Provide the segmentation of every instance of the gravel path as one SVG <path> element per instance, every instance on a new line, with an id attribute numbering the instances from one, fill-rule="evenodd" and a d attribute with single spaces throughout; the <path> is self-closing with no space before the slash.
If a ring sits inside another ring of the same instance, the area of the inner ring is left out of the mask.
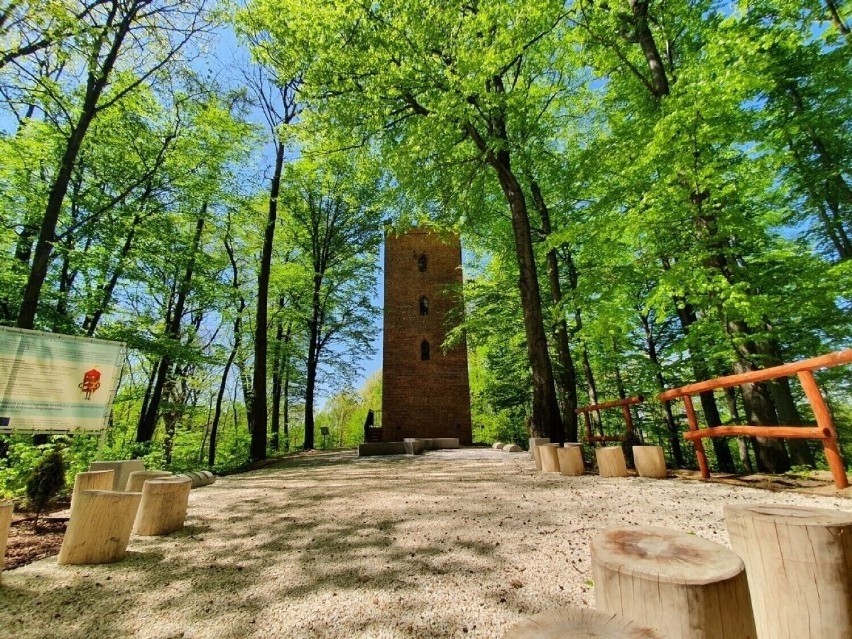
<path id="1" fill-rule="evenodd" d="M 220 479 L 214 485 L 192 491 L 186 530 L 165 538 L 132 538 L 127 559 L 114 565 L 58 567 L 54 557 L 3 574 L 0 590 L 0 637 L 195 639 L 372 637 L 500 637 L 511 625 L 540 610 L 563 605 L 594 605 L 587 541 L 600 529 L 618 525 L 662 525 L 728 544 L 721 511 L 726 502 L 766 502 L 809 505 L 852 511 L 850 500 L 674 480 L 575 478 L 536 473 L 528 454 L 469 449 L 431 452 L 419 457 L 356 458 L 353 453 L 309 454 L 260 471 Z"/>

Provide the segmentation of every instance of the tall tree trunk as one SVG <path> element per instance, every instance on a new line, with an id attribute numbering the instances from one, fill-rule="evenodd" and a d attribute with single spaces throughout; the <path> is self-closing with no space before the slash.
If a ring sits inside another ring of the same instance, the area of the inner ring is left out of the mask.
<path id="1" fill-rule="evenodd" d="M 175 342 L 180 341 L 181 325 L 186 301 L 188 297 L 208 207 L 206 201 L 202 206 L 201 212 L 198 218 L 185 271 L 178 286 L 174 307 L 171 311 L 171 316 L 167 318 L 166 337 Z M 148 404 L 145 411 L 141 414 L 137 428 L 136 441 L 140 443 L 150 441 L 153 437 L 168 376 L 173 364 L 173 358 L 169 353 L 162 357 L 159 364 L 156 381 Z"/>
<path id="2" fill-rule="evenodd" d="M 19 328 L 33 328 L 42 288 L 46 278 L 56 236 L 56 231 L 63 204 L 82 144 L 97 114 L 99 99 L 108 82 L 125 38 L 129 32 L 138 10 L 136 5 L 123 16 L 116 29 L 102 63 L 97 64 L 105 41 L 107 30 L 113 28 L 120 3 L 112 2 L 103 29 L 95 38 L 95 47 L 90 58 L 93 62 L 89 70 L 79 117 L 72 127 L 58 168 L 50 189 L 44 215 L 42 221 L 27 282 L 24 291 L 17 322 Z"/>
<path id="3" fill-rule="evenodd" d="M 278 200 L 280 189 L 280 183 L 284 160 L 285 147 L 282 142 L 276 141 L 275 169 L 270 187 L 268 210 L 258 281 L 254 353 L 253 400 L 251 409 L 253 417 L 253 426 L 251 434 L 250 456 L 253 461 L 265 459 L 267 455 L 267 371 L 268 327 L 268 303 L 269 285 L 275 228 L 277 223 Z"/>
<path id="4" fill-rule="evenodd" d="M 732 422 L 735 424 L 742 424 L 742 422 L 737 402 L 736 392 L 736 388 L 726 388 L 725 395 Z M 753 469 L 749 455 L 748 446 L 748 437 L 737 437 L 738 452 L 741 463 L 746 472 L 752 473 Z"/>
<path id="5" fill-rule="evenodd" d="M 492 150 L 473 124 L 467 124 L 465 130 L 486 158 L 487 163 L 494 169 L 510 210 L 519 272 L 519 287 L 522 306 L 529 361 L 532 373 L 533 390 L 531 427 L 533 436 L 546 436 L 555 441 L 563 441 L 564 435 L 562 421 L 556 395 L 555 384 L 544 325 L 540 291 L 526 200 L 519 181 L 512 170 L 505 122 L 500 116 L 494 116 L 491 128 L 507 144 L 499 150 Z M 493 81 L 499 93 L 503 93 L 501 78 L 495 77 Z"/>
<path id="6" fill-rule="evenodd" d="M 648 68 L 651 75 L 651 82 L 649 88 L 657 99 L 669 94 L 669 83 L 661 56 L 650 28 L 648 13 L 649 0 L 629 0 L 630 5 L 633 15 L 634 32 L 632 37 L 640 46 L 645 57 Z"/>
<path id="7" fill-rule="evenodd" d="M 288 350 L 292 329 L 292 323 L 288 322 L 285 332 L 280 317 L 277 326 L 275 360 L 273 368 L 273 380 L 272 387 L 273 397 L 272 426 L 272 449 L 278 452 L 280 448 L 281 405 L 283 388 L 283 373 L 289 366 L 289 356 Z M 284 298 L 279 299 L 279 309 L 284 308 Z"/>
<path id="8" fill-rule="evenodd" d="M 565 312 L 562 306 L 562 296 L 558 262 L 556 250 L 552 248 L 547 254 L 548 275 L 551 297 L 556 315 L 556 344 L 559 367 L 556 372 L 556 380 L 562 395 L 563 411 L 563 422 L 565 426 L 567 441 L 578 442 L 578 417 L 575 411 L 578 406 L 577 375 L 570 349 L 567 324 L 565 318 Z M 537 182 L 533 179 L 530 184 L 533 200 L 541 218 L 543 235 L 547 238 L 552 232 L 550 213 Z"/>
<path id="9" fill-rule="evenodd" d="M 321 316 L 322 312 L 320 295 L 323 282 L 325 264 L 315 264 L 315 272 L 313 280 L 312 303 L 312 313 L 308 325 L 308 345 L 305 410 L 305 437 L 303 446 L 304 450 L 312 450 L 315 446 L 315 432 L 314 405 L 316 386 L 317 370 L 321 347 L 321 339 L 320 332 L 322 323 Z"/>
<path id="10" fill-rule="evenodd" d="M 654 377 L 658 391 L 663 392 L 666 388 L 666 382 L 657 350 L 657 343 L 650 322 L 649 316 L 640 310 L 639 316 L 644 331 L 647 351 L 649 359 L 654 369 Z M 684 460 L 680 442 L 680 433 L 674 418 L 670 401 L 665 401 L 663 405 L 665 420 L 671 451 L 676 466 L 684 467 Z"/>

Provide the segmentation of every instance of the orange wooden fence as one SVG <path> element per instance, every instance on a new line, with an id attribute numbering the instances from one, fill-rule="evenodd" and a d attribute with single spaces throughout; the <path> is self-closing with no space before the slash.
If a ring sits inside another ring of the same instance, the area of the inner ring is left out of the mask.
<path id="1" fill-rule="evenodd" d="M 822 441 L 826 457 L 836 487 L 840 489 L 848 487 L 849 483 L 837 444 L 837 436 L 831 415 L 813 375 L 813 371 L 852 363 L 852 348 L 818 357 L 756 371 L 722 377 L 707 381 L 688 385 L 661 393 L 658 397 L 661 401 L 683 399 L 690 429 L 683 437 L 692 442 L 703 478 L 708 479 L 710 474 L 702 439 L 709 437 L 748 436 L 785 439 L 792 438 L 817 439 Z M 767 381 L 793 375 L 798 377 L 814 413 L 817 427 L 779 426 L 719 426 L 700 428 L 692 400 L 692 396 L 708 391 Z"/>
<path id="2" fill-rule="evenodd" d="M 644 398 L 640 396 L 635 397 L 631 397 L 621 400 L 617 400 L 576 408 L 575 413 L 584 416 L 587 434 L 586 439 L 587 443 L 599 442 L 616 441 L 620 442 L 625 440 L 625 435 L 615 436 L 609 436 L 595 435 L 593 432 L 590 415 L 591 412 L 612 408 L 621 407 L 628 434 L 632 434 L 634 427 L 629 407 L 644 402 Z"/>

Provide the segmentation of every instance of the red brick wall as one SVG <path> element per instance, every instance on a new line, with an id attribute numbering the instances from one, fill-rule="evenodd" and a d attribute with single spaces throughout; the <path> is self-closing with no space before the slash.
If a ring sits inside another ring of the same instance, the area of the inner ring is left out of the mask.
<path id="1" fill-rule="evenodd" d="M 467 354 L 465 341 L 445 354 L 441 346 L 445 336 L 447 315 L 456 301 L 446 294 L 446 287 L 462 284 L 461 259 L 461 245 L 458 237 L 418 228 L 401 235 L 387 234 L 385 248 L 385 268 L 382 429 L 384 441 L 399 441 L 407 437 L 457 437 L 464 446 L 472 442 Z M 421 361 L 421 344 L 423 340 L 429 341 L 431 358 L 427 361 Z M 420 314 L 420 296 L 428 298 L 429 314 L 424 316 Z M 418 262 L 421 255 L 427 256 L 426 272 L 419 271 Z"/>

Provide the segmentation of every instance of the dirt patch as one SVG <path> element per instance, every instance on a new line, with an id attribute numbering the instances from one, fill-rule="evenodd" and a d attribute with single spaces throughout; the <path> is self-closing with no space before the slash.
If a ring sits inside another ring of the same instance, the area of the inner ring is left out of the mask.
<path id="1" fill-rule="evenodd" d="M 26 565 L 35 561 L 58 554 L 68 522 L 67 511 L 68 504 L 60 504 L 49 513 L 43 513 L 39 518 L 37 531 L 35 527 L 35 513 L 23 511 L 14 513 L 6 548 L 4 569 L 9 570 Z"/>

